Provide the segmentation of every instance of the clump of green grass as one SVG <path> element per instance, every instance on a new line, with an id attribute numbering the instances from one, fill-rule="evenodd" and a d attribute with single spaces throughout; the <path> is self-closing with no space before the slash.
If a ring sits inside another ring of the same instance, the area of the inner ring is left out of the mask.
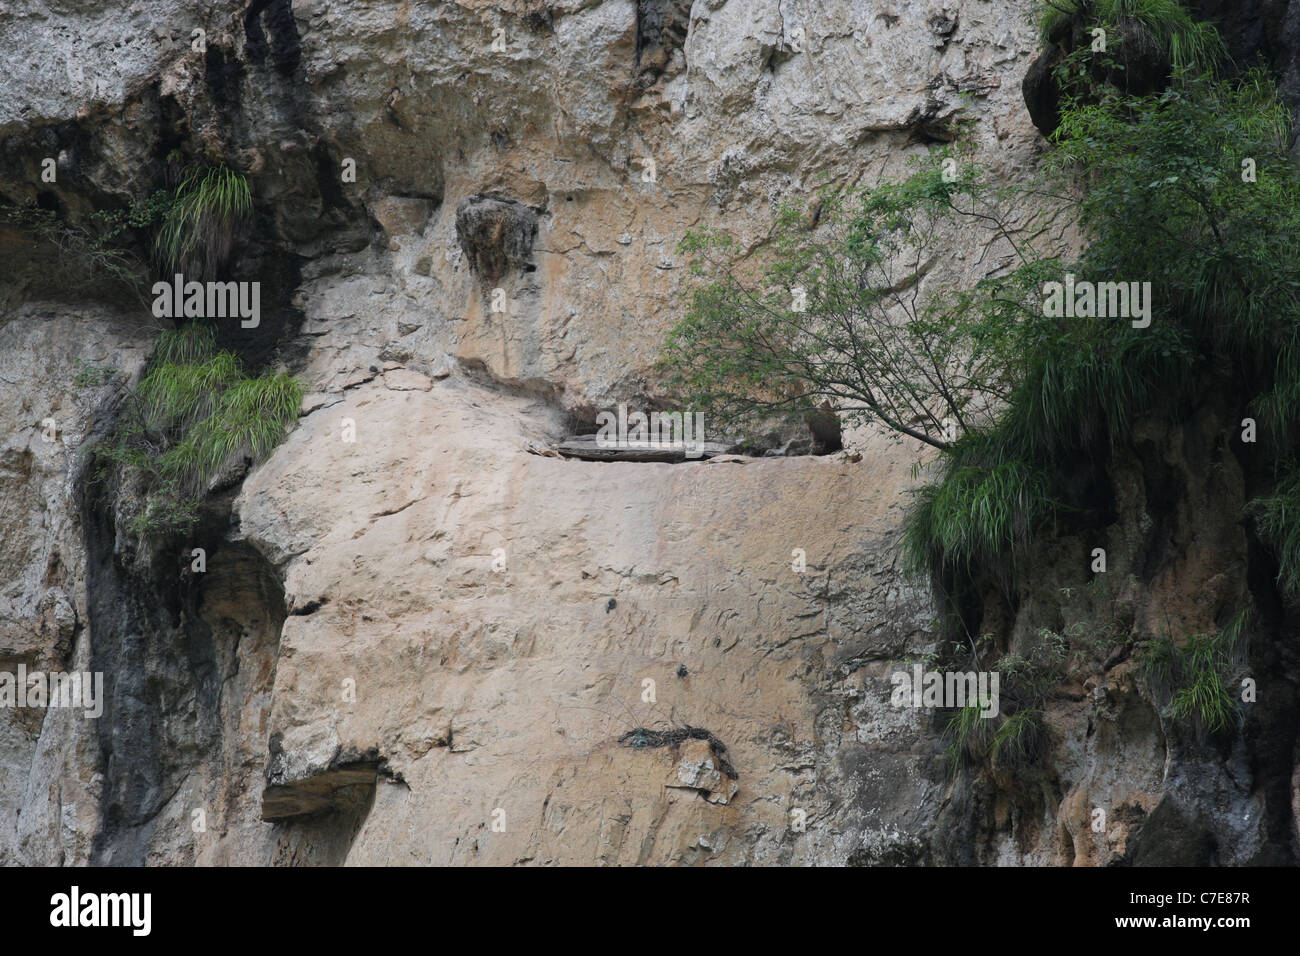
<path id="1" fill-rule="evenodd" d="M 1278 565 L 1277 583 L 1292 601 L 1300 601 L 1300 470 L 1293 469 L 1277 485 L 1271 495 L 1255 500 L 1247 509 L 1254 517 L 1258 535 L 1272 550 Z"/>
<path id="2" fill-rule="evenodd" d="M 139 470 L 146 478 L 145 502 L 131 525 L 141 535 L 187 529 L 197 517 L 199 503 L 216 478 L 243 457 L 255 463 L 266 459 L 296 420 L 303 394 L 302 383 L 287 374 L 269 373 L 253 379 L 245 374 L 237 355 L 217 348 L 213 329 L 194 324 L 166 332 L 160 337 L 146 373 L 135 390 L 130 414 L 120 427 L 116 441 L 100 450 L 104 461 Z"/>
<path id="3" fill-rule="evenodd" d="M 216 353 L 215 330 L 210 326 L 192 322 L 163 332 L 156 341 L 154 350 L 151 356 L 151 362 L 156 365 L 196 363 L 211 357 Z"/>
<path id="4" fill-rule="evenodd" d="M 948 722 L 943 735 L 948 744 L 945 752 L 950 772 L 955 774 L 967 758 L 980 759 L 986 753 L 992 734 L 992 719 L 981 716 L 985 705 L 980 700 L 957 709 Z"/>
<path id="5" fill-rule="evenodd" d="M 260 462 L 282 441 L 287 429 L 296 418 L 303 394 L 302 384 L 288 375 L 274 374 L 236 382 L 219 395 L 212 413 L 196 422 L 181 441 L 168 450 L 162 460 L 162 472 L 190 493 L 199 493 L 231 462 L 243 455 Z"/>
<path id="6" fill-rule="evenodd" d="M 995 764 L 1010 768 L 1022 767 L 1033 762 L 1041 752 L 1045 731 L 1042 711 L 1037 709 L 1022 709 L 1006 718 L 993 734 L 990 755 Z"/>
<path id="7" fill-rule="evenodd" d="M 1250 618 L 1250 611 L 1239 612 L 1221 631 L 1191 635 L 1180 647 L 1168 633 L 1144 643 L 1138 648 L 1138 662 L 1156 699 L 1168 698 L 1171 716 L 1177 720 L 1190 721 L 1212 733 L 1221 732 L 1237 721 L 1239 714 L 1236 701 L 1227 686 L 1226 676 Z"/>
<path id="8" fill-rule="evenodd" d="M 220 395 L 243 377 L 240 363 L 233 353 L 222 351 L 200 361 L 190 362 L 171 362 L 155 364 L 137 387 L 136 394 L 142 405 L 146 424 L 156 430 L 184 429 L 212 415 Z"/>
<path id="9" fill-rule="evenodd" d="M 1057 324 L 1044 329 L 1028 358 L 1025 376 L 1012 395 L 1012 406 L 1004 424 L 1012 450 L 1029 458 L 1054 460 L 1104 441 L 1112 445 L 1126 439 L 1134 420 L 1161 397 L 1179 398 L 1191 380 L 1197 359 L 1186 330 L 1166 324 L 1146 329 L 1106 328 L 1099 323 Z"/>
<path id="10" fill-rule="evenodd" d="M 903 530 L 902 545 L 906 565 L 914 572 L 932 571 L 937 564 L 968 569 L 975 563 L 1015 552 L 1058 506 L 1051 493 L 1047 472 L 1030 459 L 1013 454 L 1003 440 L 1002 432 L 976 432 L 962 439 L 938 465 L 942 469 L 940 479 L 917 490 Z"/>
<path id="11" fill-rule="evenodd" d="M 1030 765 L 1041 756 L 1045 739 L 1045 727 L 1042 709 L 1024 708 L 1000 720 L 981 716 L 981 703 L 973 703 L 956 710 L 946 725 L 943 738 L 947 741 L 945 755 L 950 774 L 955 774 L 968 761 L 978 761 L 988 758 L 996 765 L 1006 769 L 1018 769 Z"/>
<path id="12" fill-rule="evenodd" d="M 176 188 L 155 240 L 155 252 L 162 266 L 199 278 L 212 276 L 230 254 L 238 227 L 250 217 L 253 208 L 251 189 L 244 176 L 224 166 L 190 169 Z"/>
<path id="13" fill-rule="evenodd" d="M 1222 39 L 1211 24 L 1195 21 L 1179 0 L 1045 0 L 1038 9 L 1039 34 L 1045 43 L 1071 21 L 1085 20 L 1088 26 L 1120 25 L 1126 23 L 1136 24 L 1165 55 L 1176 71 L 1211 72 L 1225 58 L 1226 52 Z"/>
<path id="14" fill-rule="evenodd" d="M 1176 719 L 1198 719 L 1210 732 L 1217 733 L 1228 726 L 1235 713 L 1235 702 L 1219 672 L 1219 650 L 1211 635 L 1197 635 L 1190 639 L 1184 657 L 1187 667 L 1187 683 L 1177 691 L 1171 703 L 1171 713 Z"/>

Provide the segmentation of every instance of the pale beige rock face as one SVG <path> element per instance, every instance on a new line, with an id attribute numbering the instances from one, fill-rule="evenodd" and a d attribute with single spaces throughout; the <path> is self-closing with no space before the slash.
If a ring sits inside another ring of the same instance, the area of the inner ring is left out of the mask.
<path id="1" fill-rule="evenodd" d="M 322 117 L 347 112 L 351 124 L 328 124 L 339 153 L 359 163 L 355 193 L 373 196 L 368 207 L 389 236 L 372 261 L 356 262 L 304 289 L 304 305 L 322 355 L 364 369 L 379 346 L 425 358 L 445 353 L 585 413 L 658 390 L 651 369 L 666 331 L 680 316 L 687 261 L 676 249 L 687 228 L 724 227 L 750 246 L 762 243 L 776 203 L 808 193 L 823 181 L 864 182 L 901 174 L 911 158 L 925 153 L 925 125 L 968 118 L 976 159 L 1004 180 L 1030 176 L 1039 139 L 1024 110 L 1018 82 L 1037 48 L 1026 4 L 822 1 L 793 10 L 773 0 L 694 3 L 686 42 L 648 90 L 636 85 L 636 3 L 619 2 L 553 4 L 553 29 L 535 29 L 483 2 L 431 5 L 380 3 L 347 13 L 323 3 L 300 10 L 304 64 Z M 454 230 L 456 205 L 465 197 L 490 189 L 531 205 L 541 213 L 532 272 L 512 272 L 498 283 L 509 305 L 498 313 L 464 261 Z M 1011 251 L 971 230 L 953 239 L 953 257 L 941 257 L 924 285 L 979 279 L 1006 266 Z M 441 205 L 391 199 L 388 192 L 442 196 Z M 388 67 L 394 47 L 401 47 L 404 69 Z M 504 29 L 505 50 L 492 50 L 496 29 Z M 936 34 L 936 25 L 956 20 L 955 30 Z"/>
<path id="2" fill-rule="evenodd" d="M 634 0 L 339 4 L 316 0 L 292 7 L 302 42 L 302 80 L 292 91 L 249 84 L 241 158 L 269 204 L 287 162 L 311 146 L 289 101 L 316 125 L 332 156 L 356 159 L 358 180 L 344 187 L 377 223 L 376 241 L 359 253 L 323 255 L 304 238 L 300 375 L 310 391 L 299 427 L 241 489 L 231 547 L 257 549 L 283 580 L 289 615 L 283 623 L 249 595 L 245 560 L 214 561 L 198 612 L 213 632 L 220 747 L 201 755 L 138 838 L 151 861 L 187 863 L 819 863 L 904 858 L 924 842 L 946 797 L 939 736 L 921 713 L 889 706 L 891 670 L 934 640 L 928 598 L 898 575 L 895 540 L 916 451 L 855 431 L 848 456 L 655 464 L 588 463 L 528 453 L 564 437 L 566 418 L 659 394 L 652 367 L 665 332 L 681 316 L 686 264 L 675 248 L 688 227 L 720 225 L 759 247 L 777 202 L 830 179 L 867 182 L 900 174 L 923 132 L 963 115 L 977 159 L 1005 181 L 1032 174 L 1038 142 L 1020 99 L 1019 81 L 1037 49 L 1027 3 L 698 0 L 684 49 L 665 51 L 656 81 L 638 85 Z M 6 43 L 37 65 L 0 98 L 0 129 L 100 114 L 117 186 L 132 183 L 147 145 L 132 132 L 149 119 L 124 101 L 157 76 L 209 139 L 220 121 L 205 113 L 202 60 L 181 42 L 198 25 L 216 42 L 242 42 L 241 4 L 134 3 L 124 24 L 116 4 L 54 14 L 76 30 L 52 40 L 42 1 L 14 3 Z M 100 809 L 94 737 L 48 717 L 42 727 L 5 726 L 0 862 L 86 862 Z M 20 496 L 1 511 L 7 628 L 27 643 L 49 585 L 41 577 L 55 540 L 64 540 L 60 585 L 84 620 L 75 569 L 85 559 L 63 467 L 32 466 L 32 423 L 55 398 L 37 394 L 11 423 L 4 456 Z M 509 308 L 495 313 L 455 238 L 457 203 L 496 190 L 539 211 L 532 266 L 500 280 Z M 328 781 L 339 764 L 374 758 L 385 774 L 347 821 L 261 822 L 263 787 Z M 924 279 L 925 288 L 982 277 L 1005 267 L 1008 251 L 965 233 Z M 699 739 L 657 749 L 619 743 L 627 731 L 692 727 L 722 741 L 734 780 Z M 48 378 L 28 315 L 23 350 L 1 355 L 7 395 Z M 131 45 L 97 75 L 93 63 L 120 30 L 144 23 L 182 45 Z M 138 371 L 145 346 L 133 321 L 116 318 L 95 335 Z M 1006 861 L 1054 859 L 1056 833 L 1026 851 L 1003 838 Z M 91 354 L 67 323 L 47 334 Z M 98 635 L 80 633 L 74 659 L 85 660 Z M 193 810 L 206 810 L 206 831 L 192 831 Z M 549 26 L 523 19 L 546 6 Z"/>
<path id="3" fill-rule="evenodd" d="M 21 663 L 30 671 L 88 672 L 90 655 L 86 639 L 86 581 L 74 486 L 85 466 L 97 425 L 96 415 L 116 390 L 92 375 L 95 368 L 126 382 L 139 373 L 150 346 L 150 330 L 142 319 L 125 313 L 111 315 L 48 305 L 19 308 L 0 320 L 0 527 L 0 671 L 13 674 Z M 0 834 L 0 864 L 28 861 L 54 863 L 84 860 L 99 821 L 94 724 L 79 710 L 0 707 L 0 807 L 5 808 Z"/>
<path id="4" fill-rule="evenodd" d="M 443 196 L 441 205 L 377 197 L 370 207 L 389 241 L 310 272 L 300 297 L 313 347 L 306 372 L 322 403 L 272 461 L 249 479 L 238 505 L 241 534 L 283 569 L 289 603 L 330 602 L 285 624 L 268 728 L 280 740 L 282 779 L 312 778 L 340 755 L 377 752 L 406 783 L 382 783 L 346 858 L 351 862 L 842 862 L 857 849 L 885 857 L 928 826 L 944 796 L 936 741 L 917 714 L 888 706 L 890 661 L 923 651 L 932 614 L 923 595 L 899 582 L 893 545 L 915 450 L 852 435 L 864 459 L 604 466 L 525 454 L 561 433 L 544 408 L 451 379 L 426 392 L 406 376 L 462 364 L 582 415 L 657 393 L 652 367 L 665 331 L 680 317 L 686 263 L 675 248 L 688 227 L 717 225 L 759 244 L 778 201 L 814 187 L 822 174 L 847 182 L 897 175 L 926 147 L 914 140 L 921 118 L 971 117 L 976 158 L 1006 179 L 1031 174 L 1037 139 L 1021 104 L 1018 82 L 1036 47 L 1024 5 L 952 4 L 959 26 L 945 38 L 929 25 L 941 4 L 813 4 L 793 15 L 776 3 L 695 3 L 687 43 L 648 90 L 636 89 L 634 3 L 558 4 L 553 31 L 533 31 L 482 4 L 378 4 L 346 17 L 326 3 L 303 9 L 304 64 L 320 95 L 320 113 L 351 110 L 356 126 L 336 129 L 339 153 L 359 158 L 358 189 L 391 176 L 399 193 Z M 459 200 L 492 189 L 540 210 L 532 270 L 500 280 L 509 307 L 500 314 L 465 263 L 453 226 Z M 680 781 L 700 773 L 679 753 L 618 745 L 623 732 L 692 725 L 721 739 L 740 778 L 724 806 Z M 927 288 L 982 277 L 1005 266 L 1008 251 L 967 232 L 924 280 Z M 377 66 L 396 43 L 409 50 L 406 71 Z M 790 571 L 793 549 L 807 551 L 808 574 Z M 342 418 L 355 420 L 356 443 L 341 441 Z M 506 28 L 507 52 L 490 49 L 495 28 Z M 804 832 L 792 828 L 792 810 L 807 814 Z M 655 702 L 642 701 L 644 680 L 654 680 Z M 505 571 L 492 572 L 494 548 L 504 553 Z"/>
<path id="5" fill-rule="evenodd" d="M 887 455 L 677 464 L 584 463 L 529 454 L 524 446 L 546 434 L 537 407 L 450 378 L 425 392 L 370 383 L 345 393 L 344 402 L 312 413 L 273 458 L 247 481 L 237 505 L 241 536 L 280 564 L 290 608 L 328 600 L 307 616 L 289 614 L 282 636 L 268 728 L 284 748 L 286 779 L 306 778 L 327 768 L 337 753 L 376 751 L 406 784 L 382 783 L 348 862 L 765 862 L 816 855 L 789 827 L 789 812 L 800 805 L 813 817 L 829 796 L 816 788 L 819 713 L 837 676 L 830 665 L 844 649 L 916 643 L 927 621 L 925 599 L 897 582 L 890 545 L 909 469 Z M 739 777 L 733 789 L 699 740 L 660 750 L 619 745 L 618 738 L 634 728 L 665 729 L 704 727 L 723 743 Z M 806 573 L 791 570 L 794 549 L 806 552 Z M 346 419 L 355 423 L 356 441 L 341 438 Z M 492 829 L 497 809 L 504 811 L 505 832 Z"/>

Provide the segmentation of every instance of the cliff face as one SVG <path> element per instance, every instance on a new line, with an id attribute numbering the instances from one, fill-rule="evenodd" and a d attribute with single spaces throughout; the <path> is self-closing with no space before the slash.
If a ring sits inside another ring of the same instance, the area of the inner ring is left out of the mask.
<path id="1" fill-rule="evenodd" d="M 685 267 L 675 249 L 686 228 L 715 224 L 760 247 L 776 202 L 821 181 L 887 178 L 966 119 L 976 159 L 1008 183 L 1031 173 L 1042 144 L 1022 103 L 1020 80 L 1038 52 L 1028 4 L 633 0 L 330 4 L 318 2 L 55 4 L 17 0 L 0 9 L 0 43 L 21 66 L 0 83 L 0 192 L 76 218 L 153 189 L 172 150 L 219 159 L 249 174 L 258 210 L 232 277 L 263 282 L 261 326 L 224 325 L 219 337 L 253 366 L 283 365 L 309 384 L 298 426 L 267 462 L 214 498 L 194 534 L 156 553 L 136 550 L 88 456 L 148 358 L 156 319 L 22 234 L 4 231 L 0 382 L 5 494 L 0 516 L 0 668 L 103 671 L 108 703 L 98 720 L 63 710 L 0 710 L 0 863 L 716 863 L 1107 862 L 1134 857 L 1130 843 L 1173 788 L 1194 811 L 1229 803 L 1244 821 L 1212 836 L 1225 863 L 1294 841 L 1289 749 L 1271 756 L 1264 786 L 1244 753 L 1212 761 L 1206 787 L 1170 768 L 1179 744 L 1122 670 L 1053 713 L 1051 768 L 1029 783 L 948 777 L 936 717 L 890 706 L 890 673 L 938 641 L 929 594 L 900 575 L 894 548 L 917 450 L 853 433 L 843 455 L 632 464 L 560 460 L 548 448 L 619 401 L 646 408 L 663 399 L 651 368 L 664 334 L 681 314 Z M 1003 252 L 967 240 L 925 282 L 969 282 L 1001 268 Z M 1166 806 L 1164 838 L 1202 846 L 1209 825 Z M 85 384 L 86 366 L 116 368 L 114 383 Z M 1114 810 L 1108 832 L 1089 827 L 1099 802 Z M 1224 569 L 1207 543 L 1204 578 Z M 41 181 L 44 158 L 56 159 L 57 183 Z M 206 571 L 189 572 L 194 547 L 206 551 Z M 1243 558 L 1222 587 L 1240 591 Z"/>

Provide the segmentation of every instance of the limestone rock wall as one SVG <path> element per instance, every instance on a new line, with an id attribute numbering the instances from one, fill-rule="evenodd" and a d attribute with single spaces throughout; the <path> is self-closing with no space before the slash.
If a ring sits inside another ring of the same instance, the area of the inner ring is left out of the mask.
<path id="1" fill-rule="evenodd" d="M 891 175 L 965 121 L 976 159 L 1008 182 L 1032 173 L 1041 142 L 1021 102 L 1020 79 L 1038 52 L 1028 3 L 979 0 L 531 0 L 331 4 L 323 0 L 103 3 L 12 0 L 0 6 L 0 45 L 18 67 L 0 81 L 0 191 L 8 201 L 36 197 L 74 217 L 147 191 L 171 149 L 221 160 L 249 174 L 259 211 L 236 270 L 266 283 L 268 319 L 259 333 L 222 332 L 247 360 L 284 366 L 307 381 L 310 393 L 290 438 L 214 511 L 201 533 L 213 556 L 203 579 L 181 582 L 189 541 L 144 583 L 124 559 L 83 470 L 85 451 L 148 354 L 151 318 L 103 289 L 73 294 L 26 237 L 0 233 L 0 249 L 11 261 L 0 320 L 4 476 L 1 658 L 109 669 L 109 710 L 97 725 L 63 713 L 0 712 L 0 863 L 752 863 L 1069 862 L 1089 857 L 1061 834 L 1087 834 L 1088 805 L 1048 783 L 1031 840 L 1004 805 L 960 829 L 943 816 L 955 798 L 931 716 L 889 706 L 890 670 L 935 642 L 928 594 L 900 577 L 894 544 L 918 450 L 855 432 L 840 456 L 653 464 L 576 462 L 539 453 L 602 408 L 663 398 L 651 368 L 664 333 L 680 315 L 685 268 L 675 245 L 690 226 L 725 226 L 759 251 L 776 202 L 828 178 L 864 182 Z M 923 282 L 971 281 L 1005 266 L 1009 252 L 968 235 Z M 1134 789 L 1158 789 L 1163 743 L 1154 724 L 1128 740 Z M 76 386 L 76 358 L 117 368 L 118 385 Z M 40 420 L 60 421 L 59 444 L 42 443 Z M 41 184 L 40 161 L 57 159 L 58 183 Z"/>

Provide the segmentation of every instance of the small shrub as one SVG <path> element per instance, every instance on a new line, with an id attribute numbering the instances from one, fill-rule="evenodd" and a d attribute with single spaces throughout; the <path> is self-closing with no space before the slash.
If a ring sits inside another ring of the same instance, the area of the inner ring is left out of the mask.
<path id="1" fill-rule="evenodd" d="M 1020 709 L 1041 707 L 1065 679 L 1069 653 L 1064 636 L 1048 629 L 1040 629 L 1028 648 L 1022 653 L 1004 655 L 993 668 L 1000 674 L 1000 696 Z"/>
<path id="2" fill-rule="evenodd" d="M 158 190 L 145 199 L 136 201 L 121 209 L 101 210 L 93 212 L 86 223 L 72 223 L 60 217 L 57 212 L 39 207 L 33 202 L 0 205 L 0 217 L 16 228 L 56 247 L 61 256 L 82 266 L 92 275 L 105 276 L 129 288 L 142 304 L 146 304 L 145 287 L 148 263 L 134 251 L 133 234 L 150 228 L 166 214 L 172 198 L 167 190 Z"/>

